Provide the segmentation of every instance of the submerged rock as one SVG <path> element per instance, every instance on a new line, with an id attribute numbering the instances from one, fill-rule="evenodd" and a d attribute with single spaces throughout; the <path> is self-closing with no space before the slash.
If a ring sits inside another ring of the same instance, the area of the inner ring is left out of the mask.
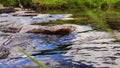
<path id="1" fill-rule="evenodd" d="M 42 26 L 38 25 L 40 26 L 36 25 L 30 25 L 26 26 L 21 29 L 20 33 L 40 33 L 44 34 L 57 35 L 67 35 L 71 33 L 72 31 L 76 32 L 80 32 L 92 30 L 92 28 L 88 26 L 79 26 L 72 24 L 65 24 L 61 25 L 55 25 L 51 26 L 53 25 L 49 26 Z"/>
<path id="2" fill-rule="evenodd" d="M 34 29 L 27 32 L 28 33 L 40 33 L 44 34 L 57 35 L 66 35 L 70 34 L 71 30 L 70 28 L 62 28 L 60 29 L 53 30 L 43 29 Z"/>
<path id="3" fill-rule="evenodd" d="M 70 34 L 70 33 L 72 30 L 73 29 L 69 26 L 64 26 L 58 25 L 60 26 L 56 25 L 58 26 L 49 26 L 51 27 L 47 26 L 41 26 L 38 28 L 33 28 L 33 29 L 26 32 L 27 33 L 40 33 L 44 34 L 57 35 L 65 35 Z M 24 30 L 24 29 L 23 28 L 23 30 Z M 21 32 L 22 32 L 22 31 L 21 30 Z"/>

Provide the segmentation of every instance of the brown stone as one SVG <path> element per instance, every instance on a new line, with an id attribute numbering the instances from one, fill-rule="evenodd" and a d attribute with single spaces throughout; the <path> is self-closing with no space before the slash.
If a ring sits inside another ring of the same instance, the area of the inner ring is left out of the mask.
<path id="1" fill-rule="evenodd" d="M 62 28 L 51 30 L 53 29 L 33 29 L 27 32 L 28 33 L 40 33 L 44 34 L 57 35 L 65 35 L 70 34 L 71 30 L 71 28 L 69 27 L 65 27 L 67 28 Z"/>

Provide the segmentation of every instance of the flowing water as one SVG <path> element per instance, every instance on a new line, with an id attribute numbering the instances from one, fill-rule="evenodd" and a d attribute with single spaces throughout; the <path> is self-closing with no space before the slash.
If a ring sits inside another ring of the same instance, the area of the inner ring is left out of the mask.
<path id="1" fill-rule="evenodd" d="M 102 31 L 100 31 L 93 29 L 95 27 L 91 27 L 90 24 L 89 19 L 86 15 L 79 15 L 82 17 L 77 17 L 71 15 L 73 14 L 38 14 L 37 16 L 31 17 L 33 16 L 28 17 L 27 18 L 25 13 L 25 15 L 21 14 L 26 11 L 24 11 L 22 12 L 7 14 L 1 14 L 0 17 L 0 45 L 3 46 L 9 50 L 10 52 L 9 56 L 7 58 L 3 59 L 0 60 L 0 68 L 39 68 L 35 63 L 28 58 L 16 48 L 16 45 L 20 46 L 22 48 L 32 56 L 37 59 L 41 61 L 40 62 L 44 63 L 50 68 L 93 68 L 97 67 L 110 68 L 119 68 L 120 66 L 119 64 L 120 60 L 120 53 L 119 47 L 120 49 L 120 45 L 109 33 Z M 50 34 L 33 33 L 37 30 L 33 30 L 36 29 L 51 30 L 60 29 L 64 27 L 69 27 L 71 28 L 71 32 L 69 34 L 65 35 L 59 35 L 60 33 L 56 35 L 54 34 L 50 35 Z M 120 34 L 118 30 L 119 29 L 119 25 L 114 24 L 116 25 L 114 29 L 118 28 L 117 29 L 116 33 L 119 37 L 120 35 Z M 78 25 L 78 22 L 81 22 L 81 24 L 84 22 L 89 22 L 89 23 L 83 23 L 87 25 Z M 108 19 L 106 20 L 111 22 L 111 18 L 106 18 Z M 32 33 L 26 33 L 29 31 L 34 32 Z M 110 25 L 112 24 L 113 25 L 114 20 L 112 20 L 112 22 Z M 15 16 L 13 16 L 17 14 L 19 15 Z M 75 24 L 72 23 L 76 22 L 75 23 Z M 76 18 L 71 18 L 74 17 Z"/>

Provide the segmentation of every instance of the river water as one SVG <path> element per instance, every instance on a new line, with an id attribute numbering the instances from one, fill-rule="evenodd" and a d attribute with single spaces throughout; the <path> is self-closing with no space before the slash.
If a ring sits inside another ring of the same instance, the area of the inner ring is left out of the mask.
<path id="1" fill-rule="evenodd" d="M 120 49 L 120 44 L 117 42 L 116 41 L 111 34 L 103 31 L 98 31 L 93 29 L 91 26 L 87 25 L 66 24 L 58 24 L 60 25 L 50 24 L 46 22 L 61 20 L 72 20 L 75 18 L 71 18 L 72 14 L 37 14 L 37 16 L 31 16 L 27 17 L 22 13 L 26 11 L 21 11 L 23 12 L 19 12 L 7 14 L 0 14 L 0 45 L 5 47 L 6 48 L 10 51 L 10 53 L 7 58 L 3 59 L 0 60 L 0 68 L 39 68 L 35 63 L 28 58 L 21 52 L 15 47 L 18 45 L 22 48 L 28 53 L 32 56 L 37 59 L 41 62 L 45 64 L 50 68 L 96 68 L 94 67 L 102 68 L 100 67 L 107 68 L 118 68 L 120 67 L 119 62 L 120 64 L 120 53 L 119 47 Z M 45 34 L 39 33 L 35 34 L 33 29 L 44 29 L 53 30 L 62 28 L 64 27 L 71 27 L 71 31 L 69 34 L 65 35 Z M 44 26 L 39 24 L 40 25 L 33 25 L 31 24 L 38 23 L 44 23 L 42 22 L 49 24 Z M 119 37 L 120 35 L 119 31 L 116 31 L 116 33 Z M 31 31 L 34 33 L 27 33 L 27 31 Z M 17 16 L 13 16 L 16 15 L 17 13 Z M 1 54 L 3 53 L 2 51 Z"/>

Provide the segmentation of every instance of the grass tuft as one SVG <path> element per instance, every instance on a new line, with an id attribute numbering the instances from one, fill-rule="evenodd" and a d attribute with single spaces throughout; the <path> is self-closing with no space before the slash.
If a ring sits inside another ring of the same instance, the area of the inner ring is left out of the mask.
<path id="1" fill-rule="evenodd" d="M 31 56 L 21 48 L 18 46 L 17 47 L 18 49 L 29 58 L 39 66 L 39 67 L 44 68 L 48 68 L 46 65 L 40 62 L 36 59 Z"/>

